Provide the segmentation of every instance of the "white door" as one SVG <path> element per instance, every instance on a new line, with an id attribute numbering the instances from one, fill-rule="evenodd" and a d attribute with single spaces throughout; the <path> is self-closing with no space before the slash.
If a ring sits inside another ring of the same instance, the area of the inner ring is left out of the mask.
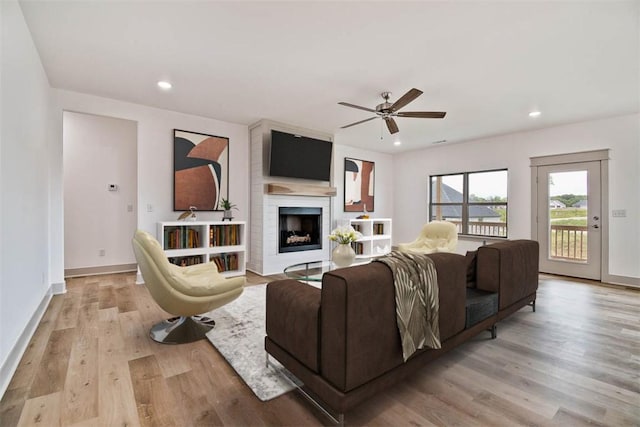
<path id="1" fill-rule="evenodd" d="M 540 246 L 540 271 L 550 273 L 597 280 L 601 279 L 601 185 L 599 160 L 588 162 L 542 166 L 537 167 L 537 233 Z"/>

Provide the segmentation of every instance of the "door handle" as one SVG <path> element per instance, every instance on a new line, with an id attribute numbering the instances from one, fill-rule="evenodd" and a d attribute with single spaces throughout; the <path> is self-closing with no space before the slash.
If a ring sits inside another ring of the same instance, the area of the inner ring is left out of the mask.
<path id="1" fill-rule="evenodd" d="M 595 229 L 599 229 L 599 228 L 598 224 L 595 224 L 591 226 Z"/>
<path id="2" fill-rule="evenodd" d="M 597 221 L 598 219 L 599 221 L 599 216 L 594 216 L 593 219 Z"/>

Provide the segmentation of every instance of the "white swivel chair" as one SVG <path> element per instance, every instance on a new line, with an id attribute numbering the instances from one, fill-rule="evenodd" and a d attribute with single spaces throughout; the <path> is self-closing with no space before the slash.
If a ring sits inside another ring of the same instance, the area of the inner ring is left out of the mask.
<path id="1" fill-rule="evenodd" d="M 214 322 L 210 319 L 197 316 L 222 306 L 236 299 L 243 291 L 245 277 L 226 278 L 218 272 L 216 264 L 212 262 L 185 267 L 181 267 L 171 264 L 158 241 L 151 234 L 137 229 L 132 242 L 134 253 L 146 285 L 152 297 L 161 308 L 176 317 L 160 322 L 151 328 L 150 335 L 153 340 L 161 343 L 174 344 L 192 342 L 204 338 L 206 333 L 213 328 Z"/>
<path id="2" fill-rule="evenodd" d="M 408 252 L 428 254 L 438 252 L 454 252 L 457 246 L 458 238 L 456 225 L 450 222 L 444 221 L 431 221 L 423 226 L 419 236 L 413 242 L 407 243 L 402 243 L 398 245 L 398 250 L 404 252 Z"/>

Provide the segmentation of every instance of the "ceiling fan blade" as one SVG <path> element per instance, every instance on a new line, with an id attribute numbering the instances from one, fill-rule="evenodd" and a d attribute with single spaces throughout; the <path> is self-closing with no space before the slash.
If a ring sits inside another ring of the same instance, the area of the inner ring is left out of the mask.
<path id="1" fill-rule="evenodd" d="M 340 102 L 337 104 L 349 107 L 363 110 L 371 112 L 376 112 L 376 110 L 365 107 L 360 106 L 344 102 Z"/>
<path id="2" fill-rule="evenodd" d="M 399 112 L 394 114 L 397 116 L 400 117 L 426 118 L 444 118 L 446 114 L 446 112 Z"/>
<path id="3" fill-rule="evenodd" d="M 391 111 L 396 111 L 411 102 L 423 93 L 423 92 L 415 88 L 413 88 L 406 93 L 393 104 L 390 108 Z"/>
<path id="4" fill-rule="evenodd" d="M 340 128 L 342 129 L 357 125 L 363 123 L 364 123 L 377 118 L 377 116 L 376 116 L 374 117 L 373 117 L 363 120 L 343 126 Z"/>
<path id="5" fill-rule="evenodd" d="M 394 119 L 390 117 L 388 117 L 384 118 L 385 121 L 387 126 L 390 133 L 393 134 L 397 133 L 399 130 L 396 123 Z"/>

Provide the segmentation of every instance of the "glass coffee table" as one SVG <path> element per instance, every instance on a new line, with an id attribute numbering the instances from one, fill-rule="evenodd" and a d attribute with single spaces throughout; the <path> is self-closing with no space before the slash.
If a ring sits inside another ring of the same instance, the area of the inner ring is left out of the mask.
<path id="1" fill-rule="evenodd" d="M 289 278 L 301 281 L 314 282 L 321 282 L 324 273 L 340 268 L 330 261 L 310 261 L 312 262 L 307 262 L 290 265 L 284 269 L 284 274 Z M 366 258 L 357 258 L 351 266 L 361 265 L 370 263 L 373 258 L 368 257 Z"/>

